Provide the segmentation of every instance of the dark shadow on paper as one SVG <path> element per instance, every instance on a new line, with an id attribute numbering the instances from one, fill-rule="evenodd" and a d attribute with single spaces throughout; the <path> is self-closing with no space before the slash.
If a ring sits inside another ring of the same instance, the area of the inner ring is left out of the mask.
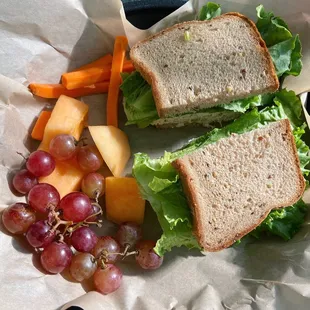
<path id="1" fill-rule="evenodd" d="M 34 252 L 34 251 L 33 247 L 30 246 L 26 239 L 24 235 L 16 235 L 12 236 L 12 246 L 18 251 L 26 254 L 30 254 Z"/>
<path id="2" fill-rule="evenodd" d="M 82 34 L 77 42 L 74 47 L 71 53 L 70 58 L 71 60 L 68 66 L 67 71 L 69 72 L 81 66 L 89 63 L 98 59 L 103 56 L 107 53 L 106 48 L 110 38 L 107 38 L 106 34 L 100 30 L 97 26 L 88 19 Z M 110 53 L 114 52 L 111 49 Z"/>
<path id="3" fill-rule="evenodd" d="M 35 268 L 43 274 L 48 275 L 46 274 L 50 274 L 42 267 L 40 260 L 40 253 L 34 251 L 33 255 L 32 256 L 32 263 Z"/>

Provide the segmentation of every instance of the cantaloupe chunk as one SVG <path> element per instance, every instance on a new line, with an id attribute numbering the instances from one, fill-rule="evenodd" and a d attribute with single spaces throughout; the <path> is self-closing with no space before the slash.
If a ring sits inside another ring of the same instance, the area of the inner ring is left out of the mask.
<path id="1" fill-rule="evenodd" d="M 45 128 L 44 133 L 43 139 L 39 147 L 40 150 L 48 151 L 50 141 L 56 136 L 60 134 L 68 134 L 73 136 L 77 140 L 79 140 L 84 127 L 84 125 L 87 119 L 88 111 L 88 106 L 82 102 L 72 98 L 62 95 L 57 101 L 53 110 L 50 118 Z"/>
<path id="2" fill-rule="evenodd" d="M 53 185 L 58 191 L 61 197 L 61 198 L 71 192 L 80 190 L 81 182 L 85 174 L 78 165 L 75 159 L 69 160 L 64 162 L 56 161 L 56 166 L 53 172 L 49 175 L 45 177 L 39 177 L 39 183 L 47 183 Z"/>
<path id="3" fill-rule="evenodd" d="M 60 134 L 70 134 L 77 140 L 79 140 L 87 119 L 88 111 L 88 106 L 82 102 L 72 98 L 62 95 L 57 101 L 50 118 L 46 125 L 44 132 L 43 139 L 39 147 L 40 150 L 49 151 L 49 145 L 51 140 L 56 136 Z M 56 160 L 56 166 L 53 172 L 48 176 L 39 178 L 39 183 L 47 183 L 53 185 L 58 190 L 61 197 L 73 191 L 76 191 L 80 189 L 81 182 L 85 174 L 74 159 L 63 162 Z"/>
<path id="4" fill-rule="evenodd" d="M 113 126 L 88 126 L 89 130 L 92 137 L 97 147 L 103 158 L 113 175 L 117 177 L 121 176 L 124 169 L 130 157 L 131 152 L 127 136 L 123 131 Z"/>
<path id="5" fill-rule="evenodd" d="M 118 224 L 126 222 L 135 222 L 142 225 L 144 219 L 145 205 L 145 201 L 141 198 L 138 186 L 136 181 L 134 178 L 124 177 L 107 177 L 106 180 L 105 199 L 106 197 L 106 213 L 107 219 L 112 221 Z"/>

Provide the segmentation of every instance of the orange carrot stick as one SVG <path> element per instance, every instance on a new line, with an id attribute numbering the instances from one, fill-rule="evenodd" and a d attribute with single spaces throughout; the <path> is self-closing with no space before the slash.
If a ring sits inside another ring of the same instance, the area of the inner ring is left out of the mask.
<path id="1" fill-rule="evenodd" d="M 112 61 L 112 57 L 113 58 L 111 54 L 108 54 L 104 56 L 95 61 L 78 68 L 74 70 L 73 69 L 73 73 L 75 71 L 85 70 L 94 67 L 100 67 L 106 65 L 111 65 Z"/>
<path id="2" fill-rule="evenodd" d="M 77 88 L 79 88 L 93 84 L 109 80 L 111 76 L 111 70 L 112 66 L 111 65 L 104 65 L 100 67 L 92 67 L 87 69 L 66 73 L 62 75 L 62 83 L 67 89 L 71 90 Z M 124 62 L 123 71 L 126 72 L 131 72 L 135 69 L 130 61 Z"/>
<path id="3" fill-rule="evenodd" d="M 32 131 L 31 136 L 34 139 L 42 141 L 44 133 L 45 128 L 47 123 L 51 116 L 52 111 L 42 111 L 39 116 Z"/>
<path id="4" fill-rule="evenodd" d="M 62 84 L 38 84 L 34 83 L 29 85 L 30 90 L 34 95 L 45 98 L 59 98 L 62 94 L 74 98 L 84 96 L 101 93 L 107 93 L 109 86 L 109 82 L 101 82 L 88 86 L 71 90 L 66 89 Z"/>
<path id="5" fill-rule="evenodd" d="M 121 82 L 121 77 L 120 73 L 122 72 L 125 56 L 126 50 L 128 45 L 128 41 L 126 37 L 122 36 L 117 36 L 115 40 L 112 64 L 110 81 L 108 93 L 107 106 L 107 125 L 118 127 L 118 106 L 119 90 L 119 86 Z"/>

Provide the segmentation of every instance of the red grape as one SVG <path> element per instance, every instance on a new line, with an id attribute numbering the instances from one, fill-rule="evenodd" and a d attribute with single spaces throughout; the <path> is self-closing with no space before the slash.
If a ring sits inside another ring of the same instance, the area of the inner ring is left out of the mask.
<path id="1" fill-rule="evenodd" d="M 103 160 L 99 152 L 95 146 L 93 145 L 88 145 L 78 149 L 77 154 L 77 160 L 80 166 L 84 171 L 93 172 L 97 171 L 102 165 L 103 164 Z"/>
<path id="2" fill-rule="evenodd" d="M 45 221 L 38 221 L 30 226 L 26 234 L 26 238 L 30 245 L 36 248 L 39 247 L 45 247 L 51 243 L 54 239 L 56 235 L 55 231 L 53 231 L 50 225 Z"/>
<path id="3" fill-rule="evenodd" d="M 15 203 L 4 210 L 2 214 L 2 221 L 6 229 L 10 232 L 14 234 L 20 234 L 25 233 L 28 229 L 35 221 L 36 220 L 35 213 L 29 206 L 28 204 L 24 203 Z"/>
<path id="4" fill-rule="evenodd" d="M 78 192 L 74 192 L 69 194 L 68 194 L 64 197 L 61 200 L 59 204 L 59 209 L 63 209 L 63 216 L 65 220 L 76 222 L 84 221 L 88 216 L 92 214 L 92 208 L 90 199 L 85 194 Z"/>
<path id="5" fill-rule="evenodd" d="M 77 251 L 82 252 L 89 252 L 93 249 L 96 244 L 98 240 L 98 239 L 95 233 L 88 227 L 80 227 L 72 233 L 71 240 L 71 244 Z"/>
<path id="6" fill-rule="evenodd" d="M 39 150 L 30 154 L 26 164 L 28 170 L 34 175 L 38 177 L 47 176 L 51 174 L 54 171 L 55 167 L 55 161 L 52 156 L 48 153 L 44 151 Z"/>
<path id="7" fill-rule="evenodd" d="M 16 173 L 13 179 L 13 187 L 19 192 L 23 194 L 25 194 L 29 192 L 32 187 L 38 183 L 36 177 L 26 169 L 24 169 Z"/>
<path id="8" fill-rule="evenodd" d="M 83 192 L 89 197 L 94 199 L 98 198 L 103 195 L 104 191 L 104 184 L 105 179 L 104 178 L 101 174 L 92 172 L 88 174 L 83 178 L 81 186 Z"/>
<path id="9" fill-rule="evenodd" d="M 100 293 L 104 294 L 108 294 L 113 292 L 119 288 L 121 284 L 122 278 L 122 273 L 120 269 L 114 265 L 108 263 L 104 269 L 100 268 L 98 268 L 94 274 L 94 283 L 95 287 Z"/>
<path id="10" fill-rule="evenodd" d="M 100 237 L 97 243 L 93 249 L 91 253 L 97 258 L 103 253 L 106 252 L 106 259 L 107 257 L 106 263 L 115 263 L 118 259 L 119 255 L 115 254 L 108 255 L 110 254 L 107 253 L 119 253 L 120 251 L 120 246 L 116 240 L 109 236 L 102 236 L 104 237 Z"/>
<path id="11" fill-rule="evenodd" d="M 73 136 L 65 134 L 61 134 L 56 136 L 51 140 L 49 147 L 49 151 L 52 156 L 57 159 L 61 161 L 71 159 L 69 158 L 73 157 L 76 151 L 76 142 Z"/>
<path id="12" fill-rule="evenodd" d="M 142 234 L 141 227 L 137 224 L 132 222 L 128 222 L 121 225 L 118 230 L 116 235 L 116 239 L 122 247 L 126 247 L 126 245 L 127 245 L 131 246 L 128 248 L 131 248 L 135 246 L 138 241 L 142 238 Z"/>
<path id="13" fill-rule="evenodd" d="M 92 205 L 92 213 L 90 214 L 95 214 L 101 211 L 101 208 L 97 203 L 93 202 Z M 98 214 L 98 215 L 90 217 L 87 221 L 90 222 L 95 222 L 99 220 L 99 219 L 102 215 L 103 214 Z"/>
<path id="14" fill-rule="evenodd" d="M 86 279 L 88 279 L 93 275 L 96 270 L 97 266 L 95 259 L 92 254 L 86 253 L 79 253 L 75 255 L 74 255 L 71 262 L 70 269 L 70 273 L 73 278 L 77 281 L 81 282 Z"/>
<path id="15" fill-rule="evenodd" d="M 163 261 L 163 257 L 161 257 L 155 253 L 153 248 L 155 247 L 156 243 L 153 241 L 141 241 L 137 244 L 136 249 L 138 250 L 138 254 L 136 256 L 136 260 L 139 265 L 144 269 L 156 269 L 160 267 Z"/>
<path id="16" fill-rule="evenodd" d="M 54 274 L 62 272 L 66 267 L 70 265 L 72 257 L 72 253 L 69 247 L 64 243 L 57 242 L 53 242 L 47 246 L 42 253 L 40 259 L 42 265 L 45 270 L 49 272 Z"/>
<path id="17" fill-rule="evenodd" d="M 28 202 L 33 209 L 40 212 L 45 213 L 49 211 L 49 208 L 54 208 L 58 205 L 60 200 L 60 196 L 57 190 L 54 186 L 45 183 L 41 183 L 41 184 L 36 185 L 29 191 L 28 196 Z"/>

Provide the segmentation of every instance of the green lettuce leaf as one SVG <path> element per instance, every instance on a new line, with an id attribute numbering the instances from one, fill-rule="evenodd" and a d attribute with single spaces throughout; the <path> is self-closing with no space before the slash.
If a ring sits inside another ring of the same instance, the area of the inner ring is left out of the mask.
<path id="1" fill-rule="evenodd" d="M 138 183 L 142 197 L 149 201 L 156 214 L 163 231 L 161 239 L 157 242 L 155 250 L 159 255 L 163 255 L 166 251 L 170 251 L 173 246 L 186 246 L 190 248 L 199 248 L 196 238 L 192 235 L 192 216 L 182 189 L 181 184 L 175 169 L 172 167 L 171 162 L 173 161 L 172 154 L 167 152 L 161 159 L 151 159 L 145 154 L 141 153 L 135 154 L 133 173 Z"/>
<path id="2" fill-rule="evenodd" d="M 209 2 L 201 8 L 198 19 L 202 21 L 205 20 L 209 20 L 220 15 L 221 15 L 221 10 L 220 5 L 212 2 Z"/>
<path id="3" fill-rule="evenodd" d="M 309 148 L 306 143 L 302 140 L 302 136 L 308 131 L 309 135 L 309 130 L 306 124 L 301 120 L 302 114 L 302 104 L 299 97 L 292 91 L 288 91 L 284 89 L 278 92 L 277 92 L 274 99 L 274 103 L 283 107 L 284 112 L 287 116 L 290 121 L 293 128 L 293 133 L 299 157 L 301 169 L 304 176 L 309 176 L 310 170 L 305 168 L 310 163 Z"/>
<path id="4" fill-rule="evenodd" d="M 301 59 L 302 57 L 301 50 L 302 52 L 301 42 L 298 35 L 296 35 L 295 47 L 291 55 L 291 65 L 290 70 L 286 72 L 286 75 L 290 75 L 297 76 L 299 75 L 302 69 L 302 63 Z"/>
<path id="5" fill-rule="evenodd" d="M 234 101 L 228 104 L 223 104 L 216 107 L 216 109 L 219 109 L 220 108 L 224 110 L 229 110 L 235 112 L 244 113 L 248 110 L 255 107 L 261 106 L 265 103 L 262 100 L 262 96 L 260 95 L 252 97 L 250 97 L 245 99 L 237 100 Z"/>
<path id="6" fill-rule="evenodd" d="M 266 12 L 262 4 L 256 8 L 258 19 L 256 25 L 260 33 L 268 48 L 275 66 L 278 77 L 290 75 L 296 76 L 300 74 L 302 67 L 301 56 L 301 43 L 298 35 L 293 36 L 285 22 L 279 17 L 275 17 L 272 12 Z"/>
<path id="7" fill-rule="evenodd" d="M 292 54 L 294 50 L 295 52 L 296 41 L 300 42 L 299 41 L 299 39 L 297 35 L 285 41 L 279 43 L 270 47 L 269 50 L 271 56 L 276 69 L 276 72 L 279 77 L 283 75 L 285 73 L 287 73 L 291 71 L 292 63 Z M 292 72 L 295 73 L 296 69 L 293 69 Z"/>
<path id="8" fill-rule="evenodd" d="M 266 219 L 254 230 L 249 234 L 257 238 L 261 237 L 263 233 L 271 234 L 279 236 L 285 240 L 289 240 L 297 233 L 304 221 L 304 219 L 308 209 L 307 205 L 300 199 L 297 203 L 289 207 L 277 209 L 270 212 Z"/>
<path id="9" fill-rule="evenodd" d="M 271 122 L 287 118 L 291 121 L 302 170 L 305 176 L 310 172 L 304 168 L 310 163 L 309 149 L 307 145 L 302 141 L 301 137 L 305 131 L 305 127 L 299 119 L 301 111 L 299 109 L 300 102 L 297 96 L 292 92 L 283 90 L 275 94 L 274 99 L 274 105 L 259 111 L 256 108 L 244 114 L 239 118 L 230 124 L 222 128 L 213 130 L 200 137 L 193 140 L 181 149 L 171 153 L 166 152 L 164 156 L 158 159 L 151 159 L 145 154 L 141 153 L 135 154 L 133 170 L 133 174 L 136 179 L 143 197 L 148 200 L 156 213 L 160 224 L 163 230 L 163 235 L 156 245 L 155 251 L 161 256 L 175 246 L 186 246 L 190 248 L 200 248 L 196 240 L 192 233 L 192 216 L 185 197 L 177 172 L 171 164 L 174 160 L 182 156 L 209 144 L 214 143 L 223 138 L 228 137 L 233 133 L 240 134 L 262 127 Z M 304 219 L 294 205 L 286 213 L 280 210 L 273 211 L 268 219 L 268 227 L 273 227 L 269 232 L 282 236 L 292 236 L 300 226 Z M 294 214 L 296 218 L 292 225 L 288 225 L 289 220 Z M 287 116 L 286 111 L 292 112 Z M 262 231 L 267 229 L 261 227 Z M 273 226 L 272 221 L 276 221 Z"/>
<path id="10" fill-rule="evenodd" d="M 288 28 L 287 24 L 279 17 L 275 17 L 273 13 L 265 11 L 263 5 L 259 5 L 256 9 L 258 19 L 256 25 L 263 39 L 268 47 L 272 46 L 276 44 L 284 41 L 290 39 L 292 35 Z"/>
<path id="11" fill-rule="evenodd" d="M 294 91 L 288 91 L 284 89 L 275 94 L 274 101 L 277 105 L 281 104 L 285 112 L 291 123 L 294 127 L 298 127 L 302 125 L 303 121 L 301 120 L 302 110 L 302 104 L 298 95 L 297 97 Z"/>
<path id="12" fill-rule="evenodd" d="M 152 90 L 150 86 L 137 71 L 136 71 L 131 74 L 123 77 L 123 82 L 120 88 L 122 90 L 124 98 L 124 109 L 128 120 L 127 124 L 137 124 L 141 128 L 147 127 L 149 125 L 155 120 L 158 119 L 158 115 L 152 93 Z"/>

